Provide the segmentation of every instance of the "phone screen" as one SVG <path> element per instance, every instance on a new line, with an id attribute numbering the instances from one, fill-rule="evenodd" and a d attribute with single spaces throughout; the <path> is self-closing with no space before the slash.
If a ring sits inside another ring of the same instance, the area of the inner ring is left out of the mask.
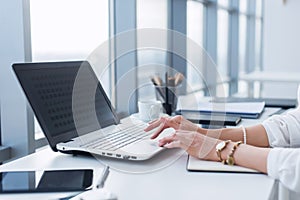
<path id="1" fill-rule="evenodd" d="M 85 190 L 92 185 L 93 175 L 93 169 L 80 169 L 78 170 L 60 170 L 38 171 L 20 171 L 4 172 L 0 172 L 0 193 L 11 193 L 34 192 L 51 192 L 74 191 L 81 191 Z"/>

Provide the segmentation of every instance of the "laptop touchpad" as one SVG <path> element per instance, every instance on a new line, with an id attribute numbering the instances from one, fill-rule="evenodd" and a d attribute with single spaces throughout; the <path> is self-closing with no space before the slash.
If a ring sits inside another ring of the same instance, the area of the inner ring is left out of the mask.
<path id="1" fill-rule="evenodd" d="M 125 147 L 120 150 L 130 153 L 139 154 L 149 154 L 158 151 L 162 150 L 163 148 L 158 146 L 158 140 L 174 133 L 174 129 L 172 128 L 167 128 L 169 129 L 165 129 L 159 136 L 159 137 L 153 140 L 149 139 L 142 140 L 136 143 L 132 143 L 132 144 Z"/>

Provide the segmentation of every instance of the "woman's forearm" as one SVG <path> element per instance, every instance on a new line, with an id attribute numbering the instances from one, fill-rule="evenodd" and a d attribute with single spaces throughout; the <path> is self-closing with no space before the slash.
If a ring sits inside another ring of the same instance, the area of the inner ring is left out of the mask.
<path id="1" fill-rule="evenodd" d="M 244 140 L 244 136 L 242 128 L 234 128 L 214 129 L 206 129 L 200 128 L 199 127 L 198 132 L 205 135 L 222 140 L 243 141 Z M 256 126 L 246 127 L 246 132 L 247 144 L 259 147 L 269 147 L 269 143 L 267 134 L 265 128 L 261 125 L 254 125 Z"/>
<path id="2" fill-rule="evenodd" d="M 234 156 L 235 164 L 241 166 L 257 170 L 258 171 L 263 173 L 267 173 L 267 160 L 270 149 L 271 148 L 264 148 L 256 147 L 248 145 L 241 144 L 236 150 L 234 153 Z M 227 157 L 229 154 L 234 144 L 234 142 L 230 142 L 226 148 L 222 152 L 222 157 L 223 159 L 227 159 Z"/>

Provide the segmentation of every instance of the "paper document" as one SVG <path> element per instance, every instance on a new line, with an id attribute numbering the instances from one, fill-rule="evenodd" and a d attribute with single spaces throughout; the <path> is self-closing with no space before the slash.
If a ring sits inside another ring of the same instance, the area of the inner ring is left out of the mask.
<path id="1" fill-rule="evenodd" d="M 241 102 L 235 103 L 237 102 L 231 103 L 222 103 L 202 102 L 198 102 L 198 105 L 194 106 L 184 107 L 186 106 L 182 106 L 178 109 L 182 110 L 186 110 L 193 111 L 197 112 L 216 113 L 239 115 L 242 117 L 255 118 L 259 117 L 259 116 L 263 111 L 265 106 L 265 102 Z"/>

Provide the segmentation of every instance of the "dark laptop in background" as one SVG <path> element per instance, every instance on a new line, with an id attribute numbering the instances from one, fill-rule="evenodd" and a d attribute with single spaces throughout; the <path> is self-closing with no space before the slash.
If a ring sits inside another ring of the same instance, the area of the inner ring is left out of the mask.
<path id="1" fill-rule="evenodd" d="M 124 119 L 121 123 L 104 90 L 97 78 L 90 64 L 86 61 L 77 61 L 73 62 L 64 62 L 30 63 L 13 64 L 13 68 L 28 100 L 45 135 L 51 147 L 54 151 L 58 151 L 66 153 L 77 153 L 84 152 L 121 159 L 138 160 L 147 160 L 164 149 L 158 146 L 157 142 L 149 139 L 153 132 L 147 133 L 143 131 L 146 125 L 145 123 L 135 121 L 134 123 L 128 118 Z M 92 97 L 90 90 L 94 91 Z M 76 89 L 75 100 L 73 97 Z"/>

